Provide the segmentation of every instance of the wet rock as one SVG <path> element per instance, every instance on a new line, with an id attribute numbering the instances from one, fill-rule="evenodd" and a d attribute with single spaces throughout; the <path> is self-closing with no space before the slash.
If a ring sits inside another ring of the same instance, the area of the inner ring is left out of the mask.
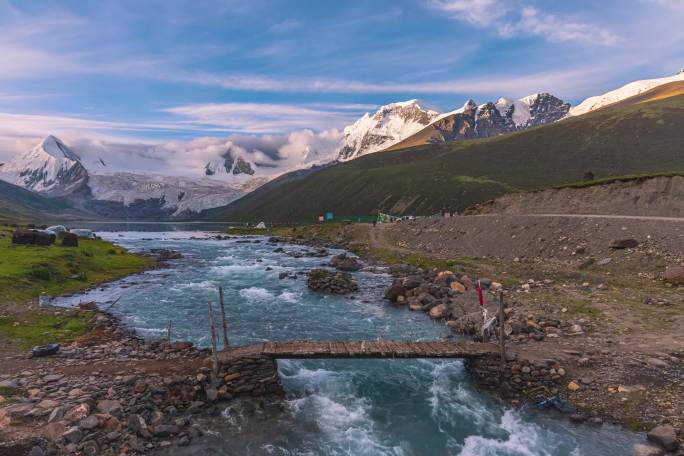
<path id="1" fill-rule="evenodd" d="M 660 446 L 667 451 L 676 451 L 679 447 L 679 445 L 674 427 L 670 425 L 660 425 L 648 432 L 647 436 L 648 440 Z"/>
<path id="2" fill-rule="evenodd" d="M 308 274 L 307 285 L 311 290 L 325 293 L 340 294 L 347 294 L 358 290 L 358 284 L 349 273 L 343 272 L 333 272 L 323 269 L 313 269 Z"/>
<path id="3" fill-rule="evenodd" d="M 386 299 L 388 299 L 393 302 L 397 302 L 400 295 L 406 297 L 407 290 L 405 286 L 398 282 L 396 282 L 386 290 L 384 295 Z"/>
<path id="4" fill-rule="evenodd" d="M 440 304 L 431 308 L 429 312 L 430 317 L 434 319 L 441 319 L 445 318 L 447 311 L 447 306 L 444 304 Z"/>
<path id="5" fill-rule="evenodd" d="M 151 249 L 150 252 L 156 256 L 159 261 L 164 261 L 178 259 L 182 258 L 182 254 L 177 251 L 166 249 Z"/>

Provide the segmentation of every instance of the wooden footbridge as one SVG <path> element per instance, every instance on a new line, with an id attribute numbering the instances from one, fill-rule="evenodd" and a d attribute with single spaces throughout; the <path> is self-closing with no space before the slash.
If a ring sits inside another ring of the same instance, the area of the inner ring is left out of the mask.
<path id="1" fill-rule="evenodd" d="M 267 342 L 225 349 L 218 353 L 219 362 L 226 362 L 236 358 L 257 357 L 262 357 L 274 359 L 319 359 L 323 358 L 336 359 L 354 359 L 430 358 L 474 358 L 499 353 L 499 347 L 493 344 L 459 341 L 418 341 L 412 342 L 383 340 L 383 341 L 299 341 L 277 342 Z"/>

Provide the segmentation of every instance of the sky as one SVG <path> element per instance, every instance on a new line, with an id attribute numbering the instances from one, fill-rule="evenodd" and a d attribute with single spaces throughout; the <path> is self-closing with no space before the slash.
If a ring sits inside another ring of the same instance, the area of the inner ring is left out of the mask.
<path id="1" fill-rule="evenodd" d="M 631 81 L 675 74 L 684 64 L 684 0 L 442 0 L 306 1 L 251 0 L 73 1 L 0 0 L 0 162 L 34 145 L 42 137 L 51 133 L 82 150 L 97 148 L 112 157 L 124 150 L 154 150 L 161 155 L 171 149 L 202 155 L 196 146 L 232 143 L 247 148 L 266 142 L 273 147 L 272 153 L 295 154 L 308 147 L 332 144 L 346 124 L 386 103 L 415 98 L 446 111 L 460 106 L 470 97 L 480 102 L 546 91 L 574 104 L 589 96 L 605 92 Z"/>

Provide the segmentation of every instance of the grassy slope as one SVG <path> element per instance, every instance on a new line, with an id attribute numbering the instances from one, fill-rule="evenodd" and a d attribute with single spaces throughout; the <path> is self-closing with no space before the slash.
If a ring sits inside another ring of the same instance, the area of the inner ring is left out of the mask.
<path id="1" fill-rule="evenodd" d="M 226 207 L 205 211 L 199 218 L 205 220 L 237 221 L 248 220 L 285 221 L 306 221 L 327 210 L 342 214 L 371 214 L 379 210 L 401 214 L 432 214 L 443 208 L 460 211 L 472 204 L 494 198 L 506 192 L 564 185 L 581 180 L 585 172 L 593 172 L 597 178 L 626 175 L 684 171 L 684 156 L 681 146 L 684 142 L 684 94 L 663 100 L 603 110 L 517 133 L 479 140 L 424 146 L 393 152 L 378 153 L 325 169 L 299 180 L 261 191 L 257 190 Z"/>
<path id="2" fill-rule="evenodd" d="M 5 344 L 18 344 L 21 348 L 52 342 L 67 342 L 88 331 L 92 313 L 75 311 L 58 312 L 40 311 L 24 303 L 44 292 L 50 295 L 79 291 L 101 282 L 112 280 L 141 271 L 154 263 L 153 259 L 129 253 L 124 249 L 102 240 L 79 240 L 79 247 L 63 247 L 55 245 L 49 247 L 11 245 L 11 232 L 9 228 L 0 226 L 0 349 Z"/>
<path id="3" fill-rule="evenodd" d="M 83 215 L 71 207 L 68 202 L 60 199 L 51 199 L 9 183 L 0 180 L 0 221 L 18 221 L 53 220 L 61 217 L 72 218 L 75 216 Z"/>
<path id="4" fill-rule="evenodd" d="M 102 240 L 79 239 L 79 247 L 64 247 L 57 245 L 47 247 L 18 245 L 11 244 L 11 230 L 0 227 L 0 302 L 19 302 L 31 299 L 43 292 L 52 295 L 76 291 L 97 283 L 110 280 L 141 271 L 152 264 L 152 259 L 129 253 L 124 249 Z M 70 278 L 81 274 L 80 278 Z"/>

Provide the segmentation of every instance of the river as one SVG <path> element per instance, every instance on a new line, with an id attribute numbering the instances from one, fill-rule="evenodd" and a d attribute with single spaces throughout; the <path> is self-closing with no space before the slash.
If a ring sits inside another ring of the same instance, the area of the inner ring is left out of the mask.
<path id="1" fill-rule="evenodd" d="M 267 414 L 240 404 L 231 406 L 210 424 L 212 430 L 201 443 L 203 452 L 209 455 L 418 455 L 577 456 L 623 456 L 631 453 L 632 445 L 644 437 L 609 426 L 574 425 L 554 413 L 511 409 L 495 398 L 474 389 L 461 361 L 417 360 L 279 360 L 279 369 L 287 397 L 285 410 Z M 85 293 L 57 299 L 57 304 L 67 306 L 90 300 L 105 303 L 121 297 L 112 310 L 141 335 L 159 338 L 171 320 L 173 338 L 206 346 L 210 341 L 206 313 L 207 301 L 216 301 L 219 284 L 225 288 L 230 342 L 234 345 L 267 340 L 309 339 L 395 339 L 428 340 L 447 336 L 446 326 L 432 321 L 424 314 L 394 307 L 380 299 L 391 278 L 386 274 L 355 272 L 361 290 L 351 297 L 327 296 L 308 291 L 304 273 L 328 258 L 295 257 L 279 252 L 263 238 L 257 243 L 244 243 L 237 240 L 208 240 L 190 239 L 210 236 L 202 231 L 170 231 L 171 225 L 123 226 L 94 227 L 102 229 L 144 229 L 148 231 L 99 231 L 100 236 L 132 250 L 163 248 L 181 251 L 184 258 L 172 261 L 169 268 L 139 274 Z M 280 272 L 297 273 L 297 279 L 279 279 Z M 307 250 L 300 246 L 285 246 L 285 251 Z"/>

